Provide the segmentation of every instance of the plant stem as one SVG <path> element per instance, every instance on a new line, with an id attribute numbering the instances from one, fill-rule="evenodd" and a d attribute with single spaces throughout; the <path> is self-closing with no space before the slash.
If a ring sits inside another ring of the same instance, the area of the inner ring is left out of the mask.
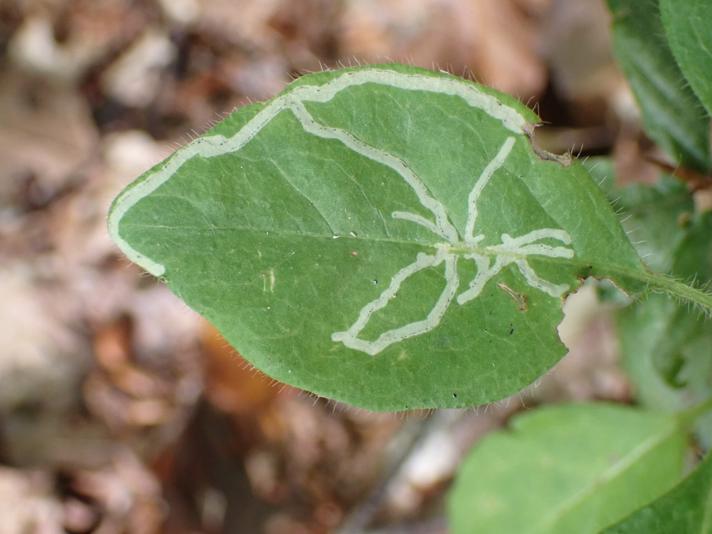
<path id="1" fill-rule="evenodd" d="M 672 296 L 699 307 L 707 316 L 712 315 L 712 295 L 701 289 L 696 288 L 664 275 L 650 273 L 645 279 L 649 286 L 660 290 Z"/>

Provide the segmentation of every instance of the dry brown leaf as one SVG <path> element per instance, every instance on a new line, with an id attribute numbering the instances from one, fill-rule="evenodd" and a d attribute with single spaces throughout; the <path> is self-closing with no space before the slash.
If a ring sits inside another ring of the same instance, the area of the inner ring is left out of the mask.
<path id="1" fill-rule="evenodd" d="M 387 0 L 383 2 L 349 1 L 341 23 L 343 30 L 340 49 L 342 56 L 368 62 L 401 61 L 429 68 L 443 68 L 459 74 L 471 70 L 479 81 L 526 99 L 541 92 L 546 82 L 545 66 L 537 55 L 537 42 L 536 23 L 528 17 L 510 0 Z"/>

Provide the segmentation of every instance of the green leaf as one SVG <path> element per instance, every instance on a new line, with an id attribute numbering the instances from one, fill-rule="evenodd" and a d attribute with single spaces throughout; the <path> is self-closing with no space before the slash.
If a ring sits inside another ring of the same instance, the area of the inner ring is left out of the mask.
<path id="1" fill-rule="evenodd" d="M 606 530 L 604 534 L 668 534 L 673 533 L 696 534 L 712 534 L 712 456 L 708 455 L 706 459 L 697 467 L 695 471 L 668 493 L 641 509 L 637 511 L 620 523 Z"/>
<path id="2" fill-rule="evenodd" d="M 639 254 L 650 268 L 661 273 L 672 273 L 676 258 L 690 226 L 694 210 L 694 202 L 686 185 L 669 176 L 663 176 L 661 180 L 653 186 L 646 184 L 634 184 L 621 189 L 614 188 L 608 192 L 609 197 L 615 200 L 615 207 L 620 211 L 624 227 Z M 674 272 L 679 277 L 688 278 L 691 273 Z"/>
<path id="3" fill-rule="evenodd" d="M 709 350 L 712 345 L 712 334 L 709 321 L 699 317 L 669 299 L 659 295 L 652 295 L 647 299 L 621 312 L 617 320 L 623 364 L 634 387 L 636 396 L 641 403 L 649 407 L 667 411 L 677 411 L 700 401 L 712 395 L 712 355 Z"/>
<path id="4" fill-rule="evenodd" d="M 672 417 L 614 405 L 588 404 L 540 408 L 515 418 L 508 429 L 487 436 L 470 454 L 461 468 L 449 498 L 450 525 L 454 534 L 467 534 L 476 532 L 546 534 L 593 533 L 613 524 L 671 488 L 681 477 L 686 435 Z"/>
<path id="5" fill-rule="evenodd" d="M 619 313 L 617 322 L 624 365 L 635 388 L 637 397 L 645 405 L 663 410 L 680 410 L 712 396 L 712 322 L 699 313 L 661 295 L 652 295 L 646 299 Z M 645 223 L 639 226 L 638 235 L 656 261 L 656 266 L 682 278 L 708 281 L 712 279 L 712 213 L 690 216 L 683 204 L 677 204 L 679 211 L 670 208 L 675 205 L 672 197 L 660 199 L 667 207 L 655 202 L 645 205 L 637 205 L 629 224 L 636 224 L 639 220 Z M 704 417 L 698 427 L 706 444 L 712 443 L 712 419 Z M 679 220 L 686 221 L 681 227 Z"/>
<path id="6" fill-rule="evenodd" d="M 712 394 L 712 323 L 697 311 L 659 294 L 653 294 L 616 314 L 623 365 L 634 387 L 636 398 L 645 406 L 665 411 L 676 411 L 701 402 Z M 694 215 L 694 204 L 687 187 L 671 177 L 665 177 L 655 186 L 637 184 L 619 190 L 611 189 L 608 193 L 611 198 L 615 198 L 626 228 L 640 254 L 652 268 L 659 272 L 670 273 L 679 278 L 704 283 L 712 278 L 712 213 Z M 696 427 L 706 443 L 712 443 L 712 418 L 706 415 Z"/>
<path id="7" fill-rule="evenodd" d="M 602 191 L 610 198 L 614 191 L 616 186 L 615 181 L 615 168 L 613 158 L 604 156 L 587 157 L 581 162 Z"/>
<path id="8" fill-rule="evenodd" d="M 680 163 L 704 171 L 711 167 L 710 151 L 709 120 L 701 104 L 685 80 L 666 41 L 657 0 L 607 0 L 613 17 L 614 52 L 639 104 L 645 128 L 650 137 Z M 676 7 L 682 17 L 687 12 L 682 8 Z M 671 2 L 678 6 L 679 2 Z"/>
<path id="9" fill-rule="evenodd" d="M 707 0 L 660 0 L 662 18 L 669 44 L 673 54 L 685 77 L 697 96 L 707 109 L 708 113 L 712 116 L 712 33 L 711 29 L 712 13 L 712 4 Z"/>
<path id="10" fill-rule="evenodd" d="M 142 176 L 116 199 L 109 218 L 110 233 L 129 258 L 168 283 L 190 306 L 208 318 L 249 361 L 272 377 L 319 394 L 372 409 L 384 410 L 474 405 L 505 397 L 534 381 L 566 353 L 557 335 L 563 297 L 588 275 L 608 277 L 631 292 L 648 285 L 711 305 L 711 298 L 677 282 L 652 275 L 643 267 L 604 197 L 582 167 L 539 157 L 528 136 L 537 117 L 514 99 L 446 74 L 393 65 L 341 70 L 304 76 L 272 101 L 240 109 L 215 128 Z"/>

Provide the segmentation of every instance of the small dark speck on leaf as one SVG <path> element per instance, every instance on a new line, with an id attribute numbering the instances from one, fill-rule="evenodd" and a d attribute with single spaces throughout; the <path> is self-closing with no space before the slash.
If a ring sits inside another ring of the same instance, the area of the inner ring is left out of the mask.
<path id="1" fill-rule="evenodd" d="M 373 285 L 378 285 L 378 283 L 379 283 L 377 279 L 373 279 L 372 281 Z"/>
<path id="2" fill-rule="evenodd" d="M 452 393 L 453 398 L 457 398 L 457 393 L 452 392 L 454 393 Z"/>
<path id="3" fill-rule="evenodd" d="M 511 323 L 509 329 L 508 334 L 512 336 L 515 330 L 513 325 Z"/>

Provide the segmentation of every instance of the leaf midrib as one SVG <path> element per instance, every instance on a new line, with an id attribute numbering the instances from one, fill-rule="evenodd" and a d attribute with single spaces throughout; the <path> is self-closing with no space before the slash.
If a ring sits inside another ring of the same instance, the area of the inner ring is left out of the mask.
<path id="1" fill-rule="evenodd" d="M 672 421 L 668 425 L 667 432 L 652 437 L 642 443 L 632 450 L 631 453 L 614 464 L 607 469 L 598 477 L 593 480 L 587 487 L 567 501 L 550 516 L 540 523 L 537 532 L 548 532 L 567 514 L 579 506 L 597 490 L 613 480 L 619 475 L 624 474 L 627 469 L 633 466 L 635 462 L 650 452 L 658 445 L 670 438 L 677 431 L 677 427 Z"/>
<path id="2" fill-rule="evenodd" d="M 485 256 L 503 256 L 519 258 L 534 258 L 538 261 L 543 261 L 549 263 L 583 267 L 587 268 L 598 264 L 590 261 L 579 260 L 575 258 L 558 258 L 533 254 L 522 255 L 503 251 L 493 252 L 489 247 L 497 246 L 494 244 L 483 247 L 473 246 L 464 242 L 451 243 L 443 242 L 424 242 L 377 236 L 345 235 L 331 235 L 308 232 L 254 228 L 255 227 L 231 226 L 212 226 L 204 228 L 189 226 L 162 225 L 138 223 L 124 223 L 125 226 L 147 229 L 160 229 L 180 231 L 192 231 L 198 233 L 210 233 L 214 231 L 236 231 L 249 233 L 272 234 L 284 237 L 319 239 L 331 241 L 338 240 L 348 240 L 358 242 L 367 242 L 386 243 L 433 248 L 448 247 L 455 255 L 479 254 Z M 609 272 L 636 279 L 650 281 L 647 277 L 641 276 L 644 272 L 606 263 L 605 269 Z"/>
<path id="3" fill-rule="evenodd" d="M 524 256 L 500 251 L 494 253 L 485 247 L 474 247 L 464 242 L 465 248 L 458 253 L 462 255 L 474 253 L 490 257 L 500 255 L 518 258 L 525 257 L 534 258 L 539 262 L 570 267 L 577 267 L 589 275 L 614 280 L 622 284 L 622 288 L 626 290 L 625 279 L 634 280 L 690 303 L 699 306 L 707 313 L 712 313 L 712 294 L 685 284 L 665 275 L 650 271 L 641 263 L 639 268 L 608 263 L 600 264 L 594 261 L 587 261 L 575 258 L 559 258 L 532 254 Z M 154 225 L 141 223 L 123 224 L 137 228 L 148 228 L 205 233 L 216 231 L 237 231 L 279 235 L 285 237 L 306 238 L 326 240 L 342 239 L 360 242 L 366 241 L 435 248 L 445 245 L 451 247 L 456 246 L 451 243 L 410 241 L 386 237 L 342 235 L 338 236 L 305 232 L 293 232 L 281 229 L 277 230 L 234 226 L 212 226 L 205 228 L 189 226 Z"/>

